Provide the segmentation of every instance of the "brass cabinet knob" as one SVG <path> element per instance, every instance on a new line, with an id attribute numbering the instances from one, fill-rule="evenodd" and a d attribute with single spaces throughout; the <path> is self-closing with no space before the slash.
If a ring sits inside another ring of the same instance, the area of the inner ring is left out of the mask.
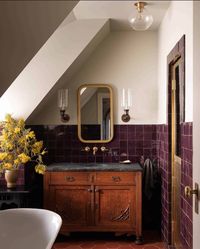
<path id="1" fill-rule="evenodd" d="M 112 180 L 115 182 L 117 182 L 121 181 L 121 178 L 118 176 L 112 176 Z"/>
<path id="2" fill-rule="evenodd" d="M 76 180 L 75 179 L 73 176 L 66 176 L 66 181 L 72 182 Z"/>
<path id="3" fill-rule="evenodd" d="M 185 193 L 185 197 L 190 198 L 194 193 L 194 195 L 198 195 L 198 189 L 193 189 L 189 186 L 185 186 L 184 193 Z"/>

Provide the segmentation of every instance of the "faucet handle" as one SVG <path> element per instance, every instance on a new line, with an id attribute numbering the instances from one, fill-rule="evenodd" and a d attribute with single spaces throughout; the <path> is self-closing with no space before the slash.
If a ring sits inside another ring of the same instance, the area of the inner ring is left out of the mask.
<path id="1" fill-rule="evenodd" d="M 101 149 L 102 152 L 105 152 L 110 150 L 104 146 L 102 146 Z"/>
<path id="2" fill-rule="evenodd" d="M 85 147 L 80 150 L 82 151 L 89 152 L 90 151 L 90 147 L 88 146 Z"/>
<path id="3" fill-rule="evenodd" d="M 95 155 L 98 150 L 98 147 L 94 146 L 93 149 L 93 155 Z"/>

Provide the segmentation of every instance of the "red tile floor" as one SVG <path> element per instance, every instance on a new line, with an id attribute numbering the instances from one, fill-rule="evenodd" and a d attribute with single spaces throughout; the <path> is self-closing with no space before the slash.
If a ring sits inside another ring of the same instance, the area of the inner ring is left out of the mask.
<path id="1" fill-rule="evenodd" d="M 58 237 L 53 247 L 53 249 L 165 249 L 165 245 L 164 244 L 161 240 L 159 235 L 158 232 L 150 231 L 144 233 L 144 241 L 143 245 L 135 245 L 134 241 L 134 237 L 120 236 L 116 237 L 112 234 L 98 233 L 77 233 L 73 234 L 69 237 L 63 236 L 58 236 Z"/>

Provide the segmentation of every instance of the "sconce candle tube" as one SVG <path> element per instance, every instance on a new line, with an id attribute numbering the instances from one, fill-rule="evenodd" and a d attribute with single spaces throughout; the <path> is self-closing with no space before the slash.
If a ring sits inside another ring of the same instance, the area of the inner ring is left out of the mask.
<path id="1" fill-rule="evenodd" d="M 59 89 L 58 92 L 58 106 L 60 109 L 61 110 L 65 110 L 68 106 L 68 89 Z"/>
<path id="2" fill-rule="evenodd" d="M 125 90 L 123 87 L 122 92 L 122 96 L 121 105 L 123 108 L 125 113 L 123 114 L 121 118 L 123 122 L 128 122 L 130 120 L 129 109 L 132 105 L 132 100 L 131 89 Z"/>
<path id="3" fill-rule="evenodd" d="M 68 114 L 65 113 L 66 109 L 68 106 L 68 89 L 59 89 L 58 92 L 58 106 L 60 110 L 61 121 L 64 122 L 68 122 L 70 118 Z"/>
<path id="4" fill-rule="evenodd" d="M 121 106 L 124 107 L 125 107 L 125 89 L 123 87 L 122 92 L 122 99 Z"/>
<path id="5" fill-rule="evenodd" d="M 127 100 L 127 104 L 128 108 L 132 106 L 132 102 L 131 89 L 128 89 L 127 96 L 128 94 Z"/>
<path id="6" fill-rule="evenodd" d="M 121 105 L 125 110 L 129 109 L 132 105 L 132 102 L 131 89 L 125 90 L 123 87 L 122 92 L 122 96 Z"/>

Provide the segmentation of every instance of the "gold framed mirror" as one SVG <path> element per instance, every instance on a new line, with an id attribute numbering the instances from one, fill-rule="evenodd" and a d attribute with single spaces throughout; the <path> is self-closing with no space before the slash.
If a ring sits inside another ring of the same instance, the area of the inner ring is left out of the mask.
<path id="1" fill-rule="evenodd" d="M 77 95 L 77 101 L 78 101 L 77 105 L 78 127 L 78 136 L 81 142 L 88 143 L 107 143 L 111 141 L 114 135 L 113 128 L 113 92 L 111 87 L 107 84 L 84 84 L 79 87 Z"/>

